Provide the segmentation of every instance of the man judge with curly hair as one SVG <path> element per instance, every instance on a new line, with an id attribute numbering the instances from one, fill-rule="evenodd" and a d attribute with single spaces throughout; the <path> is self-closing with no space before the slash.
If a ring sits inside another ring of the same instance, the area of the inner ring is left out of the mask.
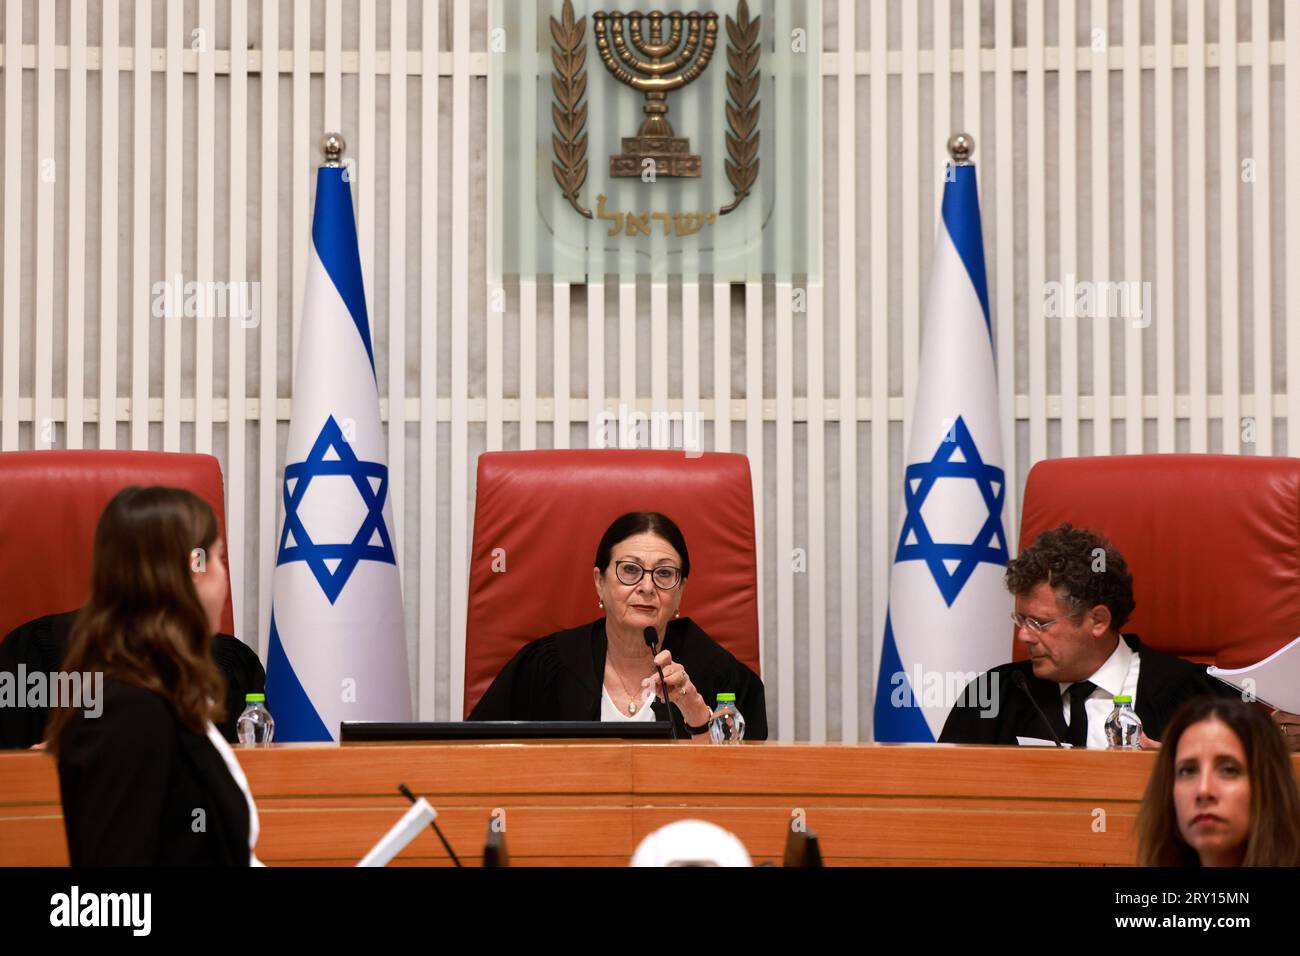
<path id="1" fill-rule="evenodd" d="M 1018 737 L 1059 740 L 1077 747 L 1106 748 L 1104 725 L 1116 696 L 1130 695 L 1147 737 L 1157 741 L 1172 713 L 1187 699 L 1201 695 L 1229 696 L 1235 692 L 1207 675 L 1204 666 L 1156 651 L 1122 630 L 1134 608 L 1132 576 L 1121 553 L 1106 539 L 1092 531 L 1065 524 L 1039 535 L 1032 545 L 1008 564 L 1005 583 L 1015 598 L 1015 638 L 1026 646 L 1028 660 L 1001 665 L 975 678 L 951 712 L 938 741 L 942 743 L 1015 744 Z"/>

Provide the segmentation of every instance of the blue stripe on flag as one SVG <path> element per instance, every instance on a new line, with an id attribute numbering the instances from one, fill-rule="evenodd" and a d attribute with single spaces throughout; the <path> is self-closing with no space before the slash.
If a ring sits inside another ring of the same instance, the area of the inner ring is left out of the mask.
<path id="1" fill-rule="evenodd" d="M 942 207 L 942 218 L 975 289 L 991 336 L 991 328 L 976 172 L 975 165 L 957 165 L 948 167 L 954 178 L 945 185 Z"/>
<path id="2" fill-rule="evenodd" d="M 323 266 L 351 314 L 369 358 L 373 374 L 375 363 L 369 328 L 350 187 L 344 176 L 346 167 L 321 166 L 319 170 L 311 239 Z"/>
<path id="3" fill-rule="evenodd" d="M 297 677 L 285 652 L 276 626 L 274 612 L 271 619 L 270 640 L 266 670 L 266 689 L 267 703 L 276 724 L 276 739 L 288 741 L 331 741 L 335 738 L 328 731 Z"/>
<path id="4" fill-rule="evenodd" d="M 893 634 L 891 616 L 887 613 L 879 676 L 874 708 L 874 740 L 878 742 L 934 742 L 934 738 L 922 710 L 917 696 L 921 689 L 912 688 L 902 665 Z M 895 695 L 903 699 L 904 704 L 896 706 L 893 701 Z"/>

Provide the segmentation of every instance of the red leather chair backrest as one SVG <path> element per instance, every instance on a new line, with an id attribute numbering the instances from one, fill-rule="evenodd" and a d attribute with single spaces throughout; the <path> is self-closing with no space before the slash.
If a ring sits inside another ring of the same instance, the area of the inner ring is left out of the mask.
<path id="1" fill-rule="evenodd" d="M 484 453 L 479 458 L 467 621 L 465 671 L 465 715 L 469 713 L 507 660 L 531 639 L 602 617 L 591 577 L 600 538 L 614 518 L 631 511 L 660 511 L 679 525 L 689 550 L 692 568 L 679 609 L 754 671 L 759 672 L 757 577 L 751 476 L 746 456 L 708 452 L 688 459 L 681 451 L 599 449 Z M 504 555 L 505 573 L 492 570 L 496 554 Z"/>
<path id="2" fill-rule="evenodd" d="M 88 598 L 94 533 L 104 507 L 117 492 L 130 485 L 163 485 L 187 488 L 211 504 L 225 538 L 223 481 L 217 459 L 207 455 L 135 451 L 51 450 L 0 453 L 0 640 L 14 628 L 40 616 L 80 608 Z M 231 603 L 228 595 L 221 625 L 224 632 L 234 634 Z"/>
<path id="3" fill-rule="evenodd" d="M 1020 549 L 1030 546 L 1037 534 L 1067 522 L 1104 533 L 1125 558 L 1134 577 L 1136 610 L 1125 628 L 1155 648 L 1193 660 L 1234 668 L 1254 663 L 1300 635 L 1300 458 L 1210 455 L 1144 455 L 1051 460 L 1037 463 L 1029 474 L 1023 499 Z M 1023 658 L 1023 645 L 1016 641 L 1016 658 Z"/>

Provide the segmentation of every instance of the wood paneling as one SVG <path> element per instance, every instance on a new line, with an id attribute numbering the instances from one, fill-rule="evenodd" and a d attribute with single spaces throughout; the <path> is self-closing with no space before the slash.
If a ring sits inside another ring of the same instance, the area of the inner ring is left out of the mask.
<path id="1" fill-rule="evenodd" d="M 1133 862 L 1133 823 L 1155 756 L 1150 753 L 908 745 L 796 745 L 772 743 L 727 747 L 657 744 L 459 744 L 347 746 L 287 745 L 238 752 L 257 801 L 262 830 L 257 851 L 271 865 L 353 865 L 407 806 L 395 788 L 403 781 L 437 808 L 441 829 L 466 863 L 476 863 L 493 813 L 503 820 L 511 859 L 515 865 L 623 865 L 645 834 L 673 820 L 697 816 L 736 832 L 756 861 L 781 858 L 786 828 L 796 816 L 818 834 L 826 861 L 835 865 L 1122 865 Z M 0 865 L 65 865 L 67 861 L 53 761 L 45 754 L 0 752 Z M 401 865 L 446 865 L 445 854 L 432 832 L 418 837 L 396 861 Z"/>

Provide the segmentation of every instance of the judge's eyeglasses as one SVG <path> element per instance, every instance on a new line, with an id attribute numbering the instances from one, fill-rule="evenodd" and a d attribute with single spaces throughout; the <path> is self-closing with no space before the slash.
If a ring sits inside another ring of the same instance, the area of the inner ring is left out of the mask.
<path id="1" fill-rule="evenodd" d="M 681 568 L 665 565 L 651 569 L 645 568 L 633 561 L 620 561 L 615 564 L 615 575 L 621 583 L 628 586 L 633 586 L 639 583 L 647 572 L 651 573 L 652 581 L 656 587 L 662 590 L 671 590 L 679 584 L 681 579 Z"/>
<path id="2" fill-rule="evenodd" d="M 1016 627 L 1017 631 L 1022 628 L 1027 628 L 1035 633 L 1042 633 L 1048 630 L 1051 626 L 1062 619 L 1060 618 L 1042 621 L 1012 611 L 1010 617 Z"/>

